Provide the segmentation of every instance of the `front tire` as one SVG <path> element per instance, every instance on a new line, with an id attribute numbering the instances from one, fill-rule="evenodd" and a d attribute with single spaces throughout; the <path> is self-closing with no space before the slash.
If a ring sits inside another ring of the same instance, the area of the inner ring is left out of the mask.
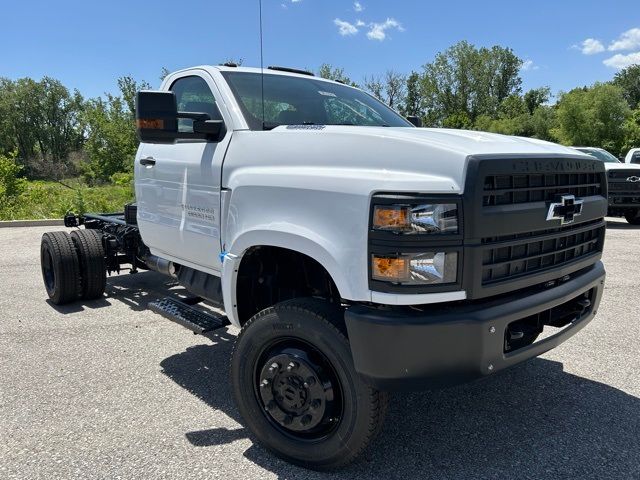
<path id="1" fill-rule="evenodd" d="M 625 218 L 629 224 L 636 225 L 640 225 L 640 209 L 635 210 L 629 211 L 625 213 Z"/>
<path id="2" fill-rule="evenodd" d="M 327 302 L 314 299 L 295 299 L 278 304 L 257 314 L 245 324 L 236 342 L 231 361 L 231 379 L 234 398 L 248 429 L 259 442 L 284 460 L 308 468 L 320 470 L 334 469 L 347 465 L 362 453 L 381 428 L 388 403 L 388 393 L 378 391 L 365 384 L 355 371 L 343 319 L 343 311 Z"/>

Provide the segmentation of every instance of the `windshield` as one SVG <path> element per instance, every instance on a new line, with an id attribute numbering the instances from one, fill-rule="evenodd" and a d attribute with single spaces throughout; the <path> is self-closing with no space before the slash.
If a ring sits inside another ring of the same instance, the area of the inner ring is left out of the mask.
<path id="1" fill-rule="evenodd" d="M 319 80 L 312 77 L 307 78 L 281 75 L 264 74 L 264 126 L 262 120 L 263 112 L 261 90 L 261 76 L 258 72 L 222 72 L 230 87 L 251 130 L 270 129 L 280 125 L 345 125 L 399 127 L 413 127 L 413 125 L 389 108 L 369 95 L 357 89 L 334 83 Z"/>
<path id="2" fill-rule="evenodd" d="M 604 162 L 611 163 L 620 163 L 618 159 L 613 155 L 605 150 L 595 149 L 590 149 L 576 148 L 578 150 Z"/>

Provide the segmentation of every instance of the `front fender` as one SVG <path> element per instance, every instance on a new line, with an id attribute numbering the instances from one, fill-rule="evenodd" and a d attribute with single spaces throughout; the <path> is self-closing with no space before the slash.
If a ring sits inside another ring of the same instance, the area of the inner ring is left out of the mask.
<path id="1" fill-rule="evenodd" d="M 250 248 L 258 246 L 269 246 L 285 248 L 301 253 L 315 260 L 326 269 L 334 282 L 342 298 L 353 298 L 352 286 L 357 284 L 357 280 L 348 278 L 340 267 L 340 260 L 335 258 L 330 252 L 338 250 L 328 244 L 328 241 L 311 232 L 294 233 L 283 229 L 257 229 L 242 233 L 235 240 L 226 253 L 223 261 L 222 278 L 222 286 L 225 311 L 232 324 L 239 326 L 236 301 L 236 292 L 237 276 L 240 264 L 244 255 Z M 300 231 L 299 225 L 296 229 Z"/>

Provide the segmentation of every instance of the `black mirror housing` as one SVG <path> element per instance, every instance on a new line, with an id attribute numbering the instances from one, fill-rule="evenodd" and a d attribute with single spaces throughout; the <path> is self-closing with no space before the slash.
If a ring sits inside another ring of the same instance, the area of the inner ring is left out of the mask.
<path id="1" fill-rule="evenodd" d="M 414 125 L 414 126 L 419 128 L 422 127 L 422 120 L 420 117 L 412 115 L 406 117 L 408 121 Z"/>
<path id="2" fill-rule="evenodd" d="M 173 144 L 176 139 L 185 139 L 215 141 L 220 141 L 226 132 L 224 122 L 220 120 L 211 120 L 209 114 L 200 112 L 188 112 L 178 111 L 176 97 L 173 92 L 157 91 L 139 91 L 136 95 L 136 123 L 139 140 L 146 143 Z M 193 132 L 178 132 L 178 119 L 193 119 Z"/>
<path id="3" fill-rule="evenodd" d="M 221 120 L 194 120 L 193 125 L 193 129 L 194 133 L 206 135 L 205 136 L 209 139 L 213 141 L 219 141 L 224 135 L 224 122 Z"/>
<path id="4" fill-rule="evenodd" d="M 139 91 L 136 95 L 136 123 L 139 140 L 146 143 L 174 143 L 178 133 L 178 115 L 176 98 L 174 92 L 156 91 Z"/>

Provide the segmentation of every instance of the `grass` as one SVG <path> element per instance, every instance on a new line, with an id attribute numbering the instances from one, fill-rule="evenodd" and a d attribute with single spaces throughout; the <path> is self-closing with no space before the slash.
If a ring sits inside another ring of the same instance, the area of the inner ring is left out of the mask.
<path id="1" fill-rule="evenodd" d="M 0 220 L 46 219 L 61 218 L 69 211 L 79 214 L 87 212 L 111 212 L 122 211 L 125 204 L 132 201 L 134 197 L 132 186 L 109 185 L 90 187 L 75 179 L 64 181 L 65 186 L 58 182 L 44 181 L 32 181 L 26 182 L 26 189 L 21 193 L 14 197 L 5 198 L 0 207 Z"/>

